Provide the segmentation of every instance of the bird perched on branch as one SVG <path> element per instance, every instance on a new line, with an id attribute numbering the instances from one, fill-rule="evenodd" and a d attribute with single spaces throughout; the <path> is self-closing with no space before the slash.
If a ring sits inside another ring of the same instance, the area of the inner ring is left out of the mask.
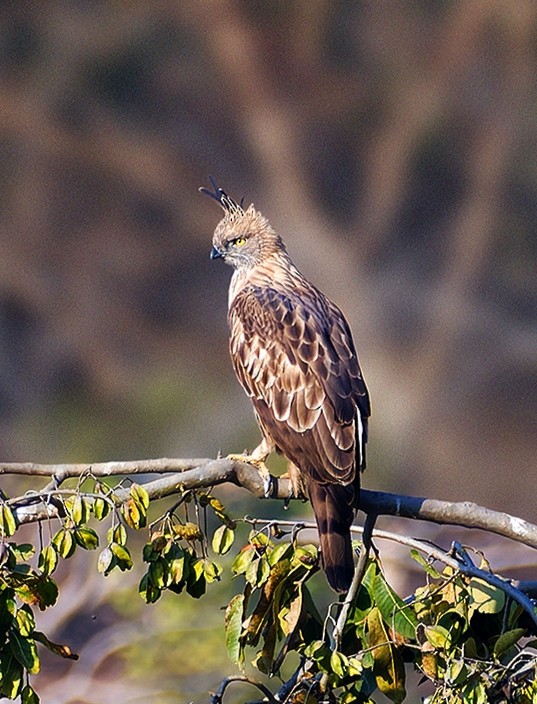
<path id="1" fill-rule="evenodd" d="M 199 189 L 220 204 L 225 212 L 214 233 L 211 259 L 221 259 L 234 268 L 229 291 L 230 353 L 237 377 L 252 401 L 263 439 L 259 447 L 246 458 L 261 467 L 272 450 L 282 453 L 290 462 L 290 475 L 295 492 L 304 494 L 311 502 L 319 531 L 322 565 L 330 585 L 336 592 L 347 592 L 352 580 L 354 565 L 350 528 L 359 504 L 360 473 L 365 467 L 365 449 L 370 408 L 368 393 L 360 368 L 350 329 L 340 309 L 304 277 L 293 264 L 282 240 L 262 214 L 251 205 L 245 210 L 210 179 L 213 190 Z"/>

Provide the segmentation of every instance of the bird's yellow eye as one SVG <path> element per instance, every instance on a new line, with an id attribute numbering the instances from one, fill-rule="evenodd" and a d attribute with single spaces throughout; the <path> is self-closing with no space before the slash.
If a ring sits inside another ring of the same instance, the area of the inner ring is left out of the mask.
<path id="1" fill-rule="evenodd" d="M 233 244 L 234 246 L 241 247 L 246 244 L 246 240 L 247 241 L 245 237 L 238 237 L 233 240 Z"/>

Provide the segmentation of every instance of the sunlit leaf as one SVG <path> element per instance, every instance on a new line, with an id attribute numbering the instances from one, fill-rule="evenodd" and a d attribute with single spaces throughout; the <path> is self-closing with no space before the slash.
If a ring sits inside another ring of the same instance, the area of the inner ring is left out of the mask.
<path id="1" fill-rule="evenodd" d="M 338 677 L 343 678 L 347 671 L 349 663 L 348 658 L 342 653 L 338 651 L 333 651 L 330 658 L 330 667 L 333 673 L 335 673 Z"/>
<path id="2" fill-rule="evenodd" d="M 235 538 L 235 532 L 226 525 L 221 525 L 214 533 L 212 541 L 212 549 L 218 554 L 226 554 L 232 546 Z"/>
<path id="3" fill-rule="evenodd" d="M 235 664 L 241 666 L 244 661 L 244 654 L 240 641 L 242 629 L 244 602 L 244 594 L 238 594 L 231 599 L 226 609 L 225 616 L 225 630 L 226 650 L 231 661 Z"/>
<path id="4" fill-rule="evenodd" d="M 148 507 L 149 509 L 150 500 L 149 495 L 146 489 L 142 486 L 136 483 L 133 483 L 130 488 L 130 493 L 135 502 L 147 512 Z"/>
<path id="5" fill-rule="evenodd" d="M 37 580 L 36 588 L 35 591 L 38 597 L 38 605 L 41 610 L 43 610 L 55 604 L 57 600 L 59 592 L 58 587 L 55 581 L 49 577 L 44 577 Z"/>
<path id="6" fill-rule="evenodd" d="M 118 523 L 118 524 L 108 530 L 107 535 L 107 539 L 108 543 L 116 543 L 123 546 L 127 543 L 127 531 L 122 523 Z"/>
<path id="7" fill-rule="evenodd" d="M 433 567 L 430 561 L 423 556 L 420 551 L 411 548 L 410 553 L 411 557 L 421 566 L 422 566 L 426 573 L 434 579 L 438 579 L 442 577 L 441 573 Z"/>
<path id="8" fill-rule="evenodd" d="M 291 543 L 280 543 L 273 548 L 268 555 L 268 559 L 270 566 L 274 566 L 280 560 L 289 558 L 293 550 L 293 547 Z"/>
<path id="9" fill-rule="evenodd" d="M 24 637 L 28 637 L 33 633 L 35 626 L 35 619 L 33 614 L 31 610 L 26 606 L 22 606 L 17 612 L 15 621 L 20 634 Z"/>
<path id="10" fill-rule="evenodd" d="M 199 526 L 192 522 L 187 522 L 183 524 L 177 524 L 173 526 L 174 533 L 180 538 L 184 540 L 192 541 L 201 540 L 203 539 L 203 534 Z"/>
<path id="11" fill-rule="evenodd" d="M 186 590 L 188 594 L 194 598 L 199 598 L 205 594 L 207 582 L 204 572 L 204 559 L 191 556 L 185 551 L 185 560 Z"/>
<path id="12" fill-rule="evenodd" d="M 39 555 L 38 562 L 38 567 L 44 574 L 49 575 L 53 573 L 56 568 L 58 561 L 58 553 L 53 543 L 42 548 Z"/>
<path id="13" fill-rule="evenodd" d="M 122 514 L 127 524 L 132 528 L 137 530 L 146 525 L 146 515 L 142 507 L 140 507 L 132 497 L 122 506 Z"/>
<path id="14" fill-rule="evenodd" d="M 220 580 L 220 576 L 222 572 L 222 568 L 216 563 L 209 560 L 204 560 L 203 564 L 204 568 L 204 575 L 208 583 Z"/>
<path id="15" fill-rule="evenodd" d="M 162 592 L 159 588 L 152 584 L 146 573 L 142 578 L 139 584 L 139 592 L 140 596 L 144 599 L 147 604 L 154 603 L 160 598 Z"/>
<path id="16" fill-rule="evenodd" d="M 84 527 L 79 528 L 74 528 L 74 538 L 77 544 L 84 549 L 89 550 L 93 550 L 97 548 L 99 544 L 99 538 L 96 532 L 92 528 Z"/>
<path id="17" fill-rule="evenodd" d="M 52 542 L 56 548 L 59 555 L 65 559 L 69 558 L 74 552 L 76 546 L 72 531 L 68 529 L 62 528 L 55 535 L 52 540 Z"/>
<path id="18" fill-rule="evenodd" d="M 445 628 L 436 624 L 435 626 L 424 626 L 424 633 L 427 640 L 436 650 L 449 650 L 451 646 L 451 637 L 449 631 Z"/>
<path id="19" fill-rule="evenodd" d="M 129 550 L 125 546 L 115 542 L 112 542 L 109 547 L 111 551 L 116 559 L 117 565 L 121 571 L 125 571 L 131 569 L 133 564 L 131 556 Z"/>
<path id="20" fill-rule="evenodd" d="M 318 547 L 311 545 L 300 545 L 295 548 L 293 555 L 293 562 L 297 562 L 306 567 L 310 568 L 316 565 L 318 561 Z"/>
<path id="21" fill-rule="evenodd" d="M 0 503 L 0 534 L 4 537 L 11 537 L 15 533 L 17 526 L 15 515 L 7 503 Z"/>
<path id="22" fill-rule="evenodd" d="M 89 506 L 79 493 L 72 496 L 65 500 L 65 507 L 75 526 L 79 526 L 86 523 L 88 521 L 89 513 Z"/>
<path id="23" fill-rule="evenodd" d="M 169 568 L 169 573 L 171 582 L 176 585 L 180 584 L 188 576 L 185 569 L 186 563 L 185 556 L 184 554 L 179 557 L 175 558 L 170 561 Z"/>
<path id="24" fill-rule="evenodd" d="M 23 667 L 17 658 L 13 655 L 6 652 L 2 658 L 1 663 L 1 671 L 2 677 L 0 680 L 0 693 L 9 699 L 15 699 L 21 692 L 23 673 Z"/>
<path id="25" fill-rule="evenodd" d="M 231 569 L 236 575 L 245 573 L 248 568 L 256 556 L 255 552 L 251 545 L 247 545 L 240 551 L 233 561 Z"/>
<path id="26" fill-rule="evenodd" d="M 479 611 L 481 613 L 493 614 L 498 613 L 504 608 L 505 602 L 505 592 L 499 588 L 492 585 L 479 578 L 473 577 L 468 584 L 468 592 L 470 596 L 470 609 Z"/>
<path id="27" fill-rule="evenodd" d="M 25 562 L 31 558 L 35 553 L 35 548 L 32 544 L 26 543 L 16 544 L 10 543 L 9 546 L 12 553 L 15 558 L 17 563 L 21 563 Z"/>
<path id="28" fill-rule="evenodd" d="M 100 521 L 104 519 L 108 515 L 110 510 L 110 506 L 107 500 L 100 497 L 95 497 L 93 503 L 92 507 L 95 518 Z"/>
<path id="29" fill-rule="evenodd" d="M 377 607 L 372 607 L 367 619 L 368 631 L 368 644 L 374 657 L 374 673 L 378 687 L 387 697 L 397 704 L 401 704 L 406 696 L 405 687 L 405 673 L 403 661 L 398 649 L 391 642 L 380 612 Z"/>
<path id="30" fill-rule="evenodd" d="M 11 651 L 15 657 L 30 674 L 37 674 L 40 669 L 40 663 L 34 639 L 22 636 L 17 630 L 11 630 L 9 634 L 9 640 Z"/>
<path id="31" fill-rule="evenodd" d="M 405 605 L 402 600 L 387 583 L 383 574 L 378 572 L 373 583 L 373 596 L 385 622 L 397 633 L 410 640 L 415 638 L 417 622 L 417 618 L 413 610 L 411 605 Z"/>

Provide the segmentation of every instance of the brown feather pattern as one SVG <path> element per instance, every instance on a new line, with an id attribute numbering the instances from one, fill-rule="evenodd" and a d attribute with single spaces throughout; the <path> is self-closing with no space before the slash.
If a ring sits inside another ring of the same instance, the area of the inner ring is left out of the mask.
<path id="1" fill-rule="evenodd" d="M 359 473 L 365 466 L 365 443 L 367 439 L 367 421 L 370 411 L 368 393 L 360 369 L 350 329 L 340 309 L 303 277 L 292 263 L 282 241 L 263 216 L 251 206 L 242 215 L 234 212 L 225 216 L 216 229 L 213 244 L 216 252 L 235 267 L 229 298 L 230 350 L 237 377 L 252 401 L 263 435 L 296 466 L 302 490 L 310 497 L 320 534 L 322 562 L 331 586 L 338 591 L 347 591 L 353 574 L 353 559 L 349 529 L 358 506 L 360 482 Z M 232 244 L 242 237 L 240 250 Z"/>

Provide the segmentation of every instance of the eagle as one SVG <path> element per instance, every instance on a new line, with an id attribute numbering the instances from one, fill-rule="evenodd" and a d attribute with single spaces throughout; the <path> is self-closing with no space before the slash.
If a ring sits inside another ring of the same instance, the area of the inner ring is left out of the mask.
<path id="1" fill-rule="evenodd" d="M 261 466 L 273 450 L 283 454 L 289 462 L 289 472 L 294 492 L 309 497 L 319 532 L 321 563 L 330 586 L 340 594 L 348 591 L 355 570 L 350 530 L 359 505 L 360 471 L 364 469 L 370 401 L 348 323 L 340 309 L 300 273 L 291 260 L 283 241 L 264 216 L 251 205 L 246 209 L 228 196 L 210 176 L 212 190 L 200 188 L 202 192 L 217 201 L 225 212 L 214 233 L 211 258 L 222 260 L 234 268 L 229 288 L 228 307 L 231 360 L 239 381 L 251 400 L 263 440 L 248 458 Z"/>

